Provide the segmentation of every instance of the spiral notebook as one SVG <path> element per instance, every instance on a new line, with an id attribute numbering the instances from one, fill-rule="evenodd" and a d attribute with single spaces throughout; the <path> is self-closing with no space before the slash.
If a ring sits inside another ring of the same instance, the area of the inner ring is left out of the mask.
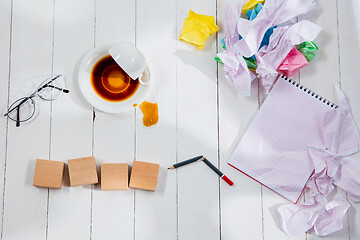
<path id="1" fill-rule="evenodd" d="M 235 168 L 292 202 L 296 203 L 304 190 L 306 183 L 314 171 L 314 167 L 309 152 L 309 147 L 325 149 L 337 153 L 356 147 L 354 143 L 358 140 L 358 133 L 348 126 L 355 126 L 349 109 L 342 109 L 329 101 L 289 78 L 281 76 L 274 85 L 272 90 L 259 111 L 232 154 L 228 163 Z"/>

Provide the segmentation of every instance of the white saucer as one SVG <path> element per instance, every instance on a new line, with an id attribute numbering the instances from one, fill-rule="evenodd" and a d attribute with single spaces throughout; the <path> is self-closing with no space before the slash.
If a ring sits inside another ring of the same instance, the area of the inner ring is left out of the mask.
<path id="1" fill-rule="evenodd" d="M 143 74 L 143 78 L 149 77 L 149 84 L 145 85 L 141 84 L 139 85 L 138 89 L 133 96 L 126 100 L 121 102 L 110 102 L 103 99 L 96 94 L 91 84 L 91 72 L 93 67 L 97 61 L 105 56 L 110 55 L 108 51 L 111 45 L 93 49 L 85 56 L 81 63 L 79 68 L 78 79 L 79 87 L 82 94 L 88 103 L 97 109 L 104 112 L 111 113 L 120 113 L 128 111 L 134 108 L 133 105 L 136 104 L 141 104 L 145 100 L 149 93 L 152 85 L 152 81 L 150 72 L 148 64 Z"/>

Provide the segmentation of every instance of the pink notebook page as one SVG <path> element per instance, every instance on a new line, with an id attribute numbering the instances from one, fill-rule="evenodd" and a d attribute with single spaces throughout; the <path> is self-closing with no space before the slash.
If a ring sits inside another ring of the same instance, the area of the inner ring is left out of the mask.
<path id="1" fill-rule="evenodd" d="M 332 131 L 331 126 L 338 126 L 338 118 L 334 118 L 329 120 L 329 116 L 337 116 L 336 111 L 340 111 L 338 107 L 315 93 L 289 78 L 281 75 L 278 79 L 269 95 L 232 154 L 228 163 L 235 168 L 292 202 L 296 203 L 304 189 L 307 181 L 313 173 L 314 169 L 311 158 L 308 152 L 309 147 L 324 148 L 338 152 L 337 145 L 328 143 L 324 136 L 328 135 L 329 131 Z M 324 127 L 325 122 L 328 127 Z"/>

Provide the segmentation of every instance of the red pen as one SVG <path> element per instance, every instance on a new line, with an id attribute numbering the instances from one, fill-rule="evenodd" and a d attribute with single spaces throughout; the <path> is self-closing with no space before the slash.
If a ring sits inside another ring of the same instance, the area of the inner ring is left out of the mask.
<path id="1" fill-rule="evenodd" d="M 204 158 L 203 162 L 206 164 L 214 171 L 225 181 L 231 186 L 233 186 L 233 182 L 224 174 L 218 169 L 209 161 L 205 158 Z"/>

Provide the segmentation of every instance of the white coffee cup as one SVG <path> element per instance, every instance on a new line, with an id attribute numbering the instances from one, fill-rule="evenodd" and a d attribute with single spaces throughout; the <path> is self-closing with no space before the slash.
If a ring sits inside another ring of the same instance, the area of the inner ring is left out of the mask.
<path id="1" fill-rule="evenodd" d="M 91 77 L 92 71 L 97 62 L 101 59 L 105 57 L 109 56 L 109 50 L 116 45 L 105 45 L 93 49 L 86 54 L 83 58 L 79 67 L 78 72 L 78 82 L 80 91 L 87 102 L 98 110 L 109 113 L 120 113 L 134 110 L 134 104 L 138 104 L 142 102 L 146 99 L 149 94 L 153 84 L 155 81 L 150 67 L 146 61 L 146 66 L 139 79 L 140 85 L 134 95 L 128 99 L 124 101 L 116 102 L 110 102 L 102 98 L 95 92 L 93 87 L 91 83 Z"/>
<path id="2" fill-rule="evenodd" d="M 149 83 L 150 78 L 142 76 L 145 70 L 147 64 L 145 58 L 137 48 L 130 42 L 121 42 L 112 46 L 109 50 L 109 53 L 116 62 L 133 80 L 138 79 L 141 84 L 145 85 Z"/>

